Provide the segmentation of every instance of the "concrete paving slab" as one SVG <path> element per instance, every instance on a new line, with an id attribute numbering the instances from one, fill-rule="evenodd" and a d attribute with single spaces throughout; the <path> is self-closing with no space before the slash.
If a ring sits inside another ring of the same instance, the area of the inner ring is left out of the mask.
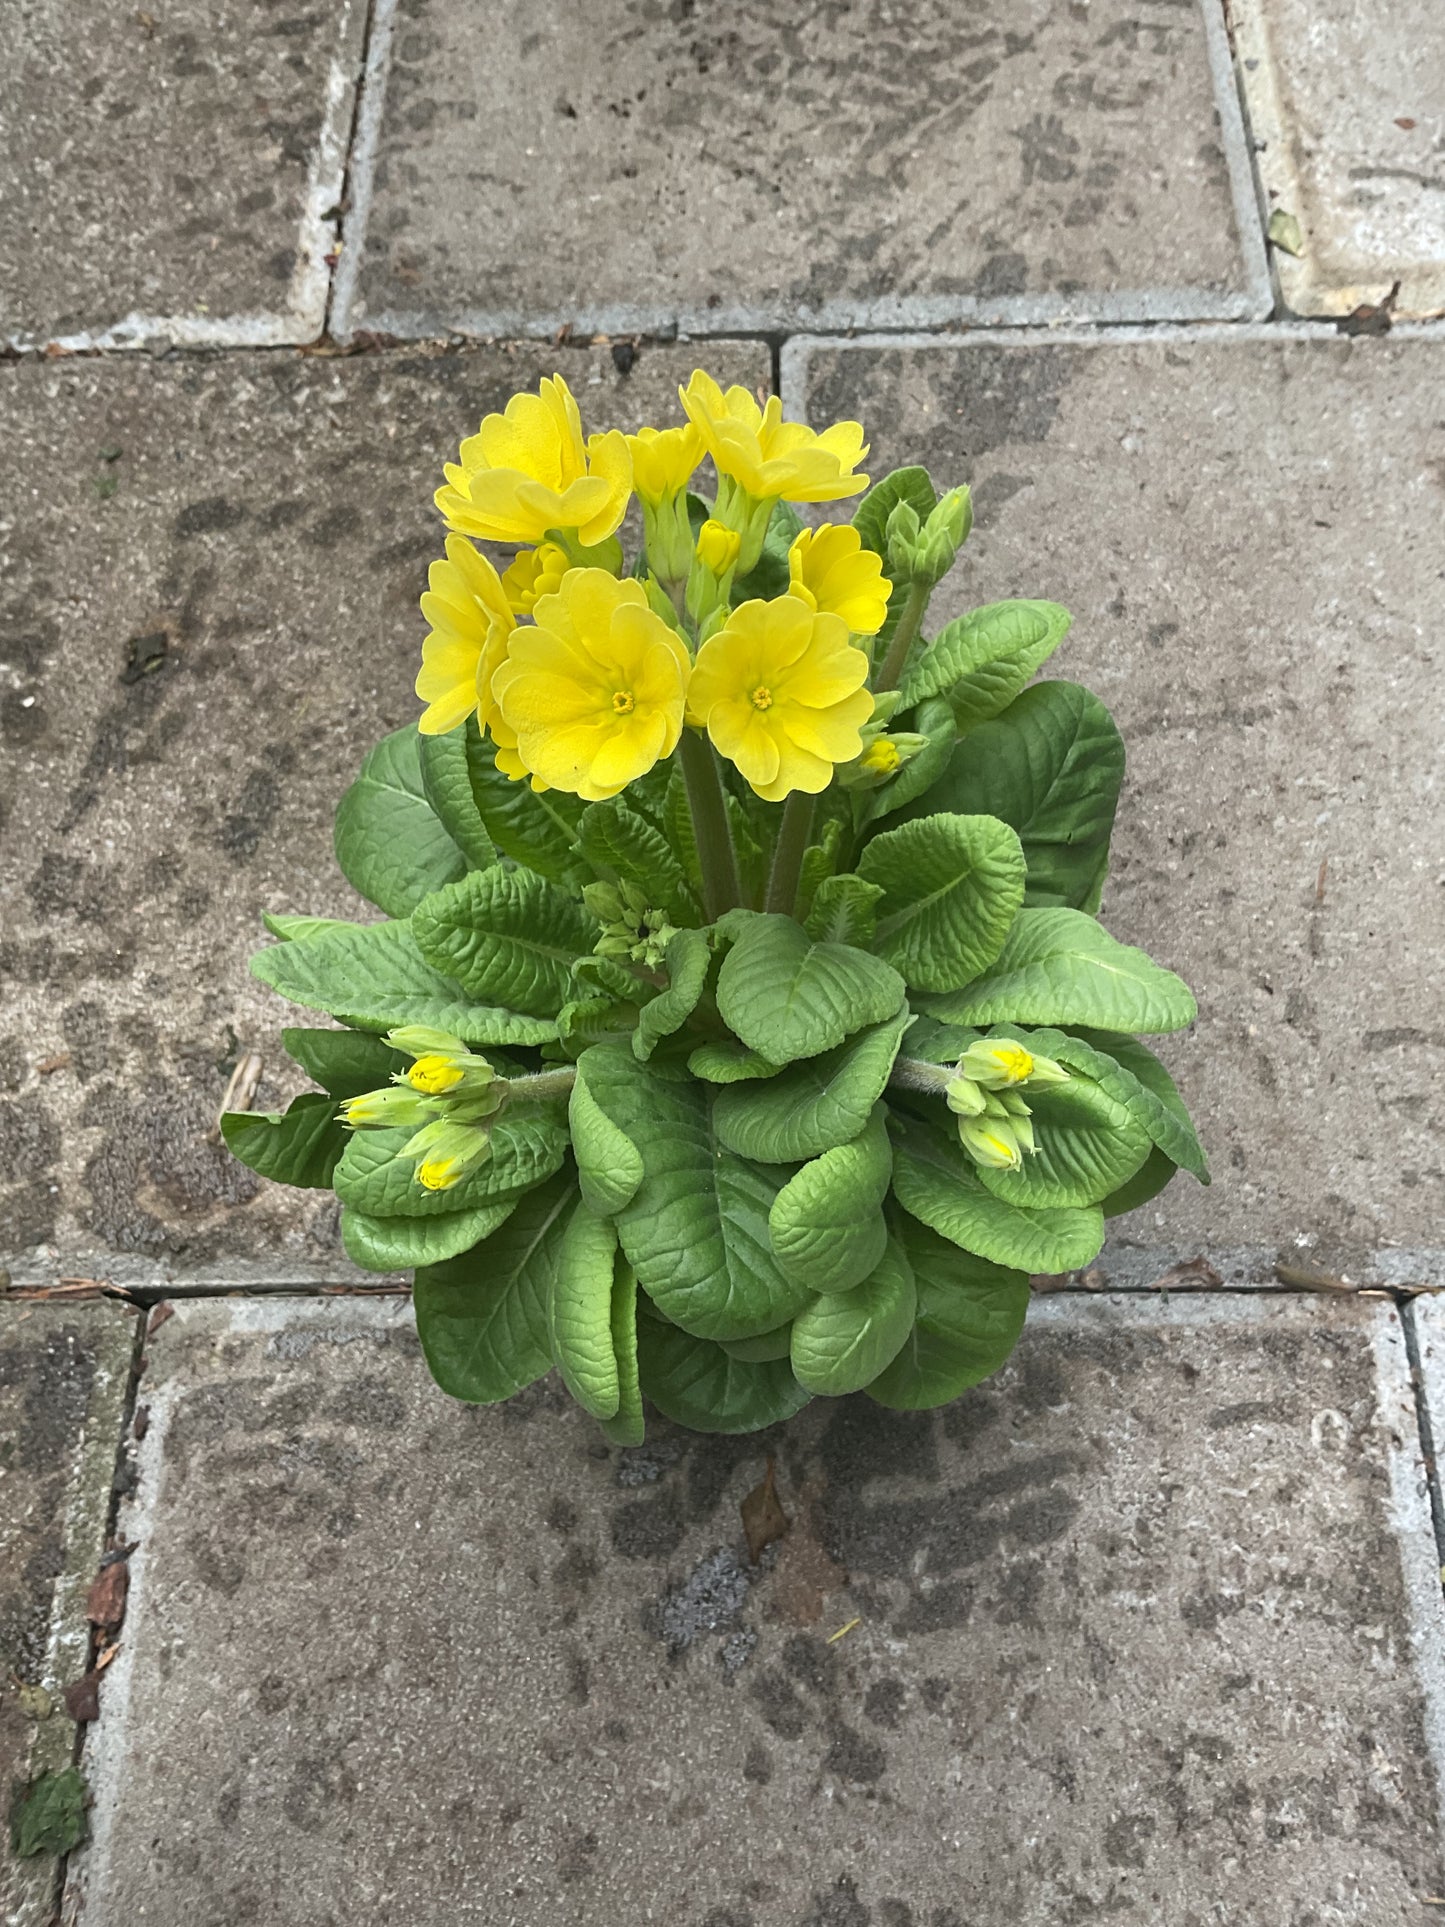
<path id="1" fill-rule="evenodd" d="M 127 1634 L 86 1753 L 96 1792 L 93 1845 L 72 1858 L 68 1919 L 82 1927 L 365 1919 L 373 1927 L 616 1927 L 1057 1927 L 1062 1920 L 1198 1927 L 1211 1920 L 1413 1924 L 1442 1886 L 1435 1769 L 1444 1627 L 1403 1342 L 1393 1306 L 1227 1299 L 1055 1301 L 1038 1308 L 1011 1367 L 945 1413 L 903 1417 L 856 1400 L 821 1403 L 768 1439 L 706 1440 L 664 1427 L 641 1449 L 611 1450 L 550 1381 L 505 1408 L 470 1410 L 441 1399 L 426 1379 L 404 1303 L 183 1304 L 152 1344 L 144 1386 L 150 1419 L 124 1529 L 138 1540 Z M 737 1505 L 761 1474 L 773 1450 L 792 1532 L 750 1568 Z"/>
<path id="2" fill-rule="evenodd" d="M 367 100 L 356 174 L 365 253 L 342 263 L 337 325 L 416 334 L 455 324 L 481 334 L 548 334 L 557 327 L 697 331 L 934 325 L 964 319 L 1038 320 L 1064 311 L 1109 318 L 1262 314 L 1270 308 L 1252 189 L 1217 0 L 1139 9 L 1116 0 L 1086 6 L 985 0 L 960 17 L 921 0 L 839 5 L 803 14 L 754 1 L 722 10 L 630 0 L 540 11 L 518 0 L 490 7 L 484 32 L 475 13 L 429 0 L 381 1 L 376 30 L 392 39 L 385 103 Z"/>
<path id="3" fill-rule="evenodd" d="M 8 12 L 7 57 L 0 78 L 0 342 L 134 346 L 151 339 L 265 343 L 312 340 L 323 328 L 331 272 L 324 258 L 334 245 L 366 18 L 365 0 L 324 0 L 306 9 L 271 0 L 227 0 L 219 7 L 190 0 L 148 11 L 129 0 L 87 0 L 82 34 L 67 0 L 24 0 Z"/>
<path id="4" fill-rule="evenodd" d="M 322 358 L 280 354 L 166 361 L 90 360 L 0 368 L 6 459 L 0 474 L 0 731 L 0 894 L 0 1241 L 17 1279 L 60 1271 L 99 1276 L 356 1277 L 340 1259 L 330 1198 L 260 1183 L 209 1137 L 237 1053 L 258 1048 L 266 1061 L 263 1107 L 290 1089 L 277 1031 L 295 1015 L 246 974 L 264 909 L 364 916 L 331 857 L 332 810 L 374 739 L 418 714 L 412 688 L 424 627 L 416 603 L 443 536 L 431 499 L 443 462 L 483 413 L 560 365 L 597 427 L 671 418 L 694 351 L 644 349 L 623 377 L 605 349 Z M 767 347 L 715 344 L 705 358 L 724 380 L 768 383 Z"/>
<path id="5" fill-rule="evenodd" d="M 1441 778 L 1438 651 L 1445 601 L 1438 537 L 1445 500 L 1445 437 L 1436 403 L 1445 375 L 1445 340 L 1306 339 L 1224 331 L 1107 340 L 1014 338 L 955 347 L 794 345 L 784 359 L 784 396 L 816 421 L 857 416 L 872 434 L 874 472 L 922 459 L 941 480 L 973 482 L 978 512 L 965 566 L 947 587 L 936 613 L 1015 594 L 1052 596 L 1075 612 L 1074 630 L 1050 670 L 1093 688 L 1114 710 L 1130 756 L 1103 916 L 1116 935 L 1147 947 L 1194 985 L 1202 1010 L 1195 1032 L 1161 1046 L 1197 1116 L 1216 1176 L 1209 1192 L 1184 1179 L 1117 1228 L 1123 1241 L 1191 1249 L 1252 1244 L 1359 1278 L 1373 1261 L 1401 1281 L 1430 1282 L 1432 1260 L 1400 1249 L 1441 1246 L 1441 1003 L 1445 905 L 1434 826 Z"/>
<path id="6" fill-rule="evenodd" d="M 1370 0 L 1226 0 L 1258 167 L 1270 209 L 1294 214 L 1304 233 L 1300 257 L 1277 251 L 1275 261 L 1286 303 L 1299 315 L 1339 315 L 1386 301 L 1397 282 L 1394 312 L 1402 316 L 1445 313 L 1445 13 L 1429 0 L 1394 0 L 1384 8 Z"/>
<path id="7" fill-rule="evenodd" d="M 12 1785 L 72 1764 L 77 1728 L 64 1712 L 62 1691 L 86 1672 L 89 1635 L 85 1614 L 86 1595 L 103 1553 L 136 1333 L 136 1314 L 112 1303 L 55 1304 L 0 1301 L 0 1747 L 0 1786 L 8 1803 Z M 17 1861 L 6 1838 L 0 1844 L 0 1917 L 11 1927 L 40 1927 L 52 1919 L 58 1868 L 53 1856 Z M 50 1710 L 38 1721 L 21 1694 L 41 1688 Z"/>

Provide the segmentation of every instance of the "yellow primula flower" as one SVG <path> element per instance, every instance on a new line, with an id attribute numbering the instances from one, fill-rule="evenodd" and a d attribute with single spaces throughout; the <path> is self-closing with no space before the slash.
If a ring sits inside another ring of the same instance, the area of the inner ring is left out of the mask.
<path id="1" fill-rule="evenodd" d="M 872 636 L 882 629 L 893 584 L 883 574 L 882 560 L 873 550 L 864 548 L 859 532 L 851 526 L 822 524 L 818 529 L 803 529 L 789 548 L 790 593 L 822 612 L 838 615 L 853 634 Z"/>
<path id="2" fill-rule="evenodd" d="M 704 728 L 719 752 L 733 762 L 758 795 L 774 803 L 796 790 L 818 793 L 828 785 L 836 766 L 860 755 L 861 728 L 872 713 L 873 697 L 864 685 L 869 671 L 868 656 L 850 645 L 842 618 L 812 610 L 798 597 L 786 595 L 768 601 L 750 600 L 731 612 L 724 626 L 699 649 L 688 692 L 688 718 Z"/>
<path id="3" fill-rule="evenodd" d="M 648 426 L 626 439 L 633 463 L 633 488 L 644 505 L 654 507 L 685 489 L 703 457 L 703 440 L 696 427 L 690 421 L 682 426 L 659 430 Z"/>
<path id="4" fill-rule="evenodd" d="M 476 708 L 485 727 L 487 701 L 482 672 L 485 658 L 487 678 L 504 651 L 515 621 L 502 582 L 492 564 L 464 538 L 452 535 L 446 539 L 445 558 L 430 565 L 428 591 L 421 599 L 421 611 L 431 626 L 422 646 L 422 666 L 415 683 L 415 693 L 427 706 L 417 725 L 423 734 L 444 734 L 458 726 Z"/>
<path id="5" fill-rule="evenodd" d="M 625 437 L 618 430 L 584 439 L 578 406 L 562 377 L 543 378 L 537 394 L 514 395 L 503 413 L 485 416 L 476 435 L 461 443 L 459 463 L 445 465 L 447 483 L 434 497 L 450 528 L 483 539 L 526 544 L 540 544 L 549 531 L 575 531 L 582 545 L 595 546 L 612 535 L 623 519 L 631 489 L 632 464 Z"/>
<path id="6" fill-rule="evenodd" d="M 514 631 L 506 657 L 492 677 L 492 691 L 503 727 L 514 734 L 518 758 L 534 779 L 594 801 L 614 795 L 674 750 L 681 731 L 690 661 L 683 641 L 649 606 L 644 588 L 637 580 L 619 580 L 601 568 L 569 570 L 556 593 L 539 599 L 534 612 L 535 626 Z"/>
<path id="7" fill-rule="evenodd" d="M 556 543 L 546 542 L 537 547 L 521 551 L 501 574 L 501 582 L 511 608 L 516 615 L 530 614 L 539 596 L 555 592 L 569 564 L 566 552 Z"/>
<path id="8" fill-rule="evenodd" d="M 730 477 L 755 501 L 787 500 L 806 503 L 838 500 L 861 493 L 868 485 L 868 477 L 852 472 L 868 452 L 860 423 L 839 422 L 819 435 L 803 424 L 783 421 L 781 399 L 771 395 L 763 408 L 743 386 L 733 386 L 724 393 L 711 377 L 697 369 L 679 396 L 720 476 Z"/>

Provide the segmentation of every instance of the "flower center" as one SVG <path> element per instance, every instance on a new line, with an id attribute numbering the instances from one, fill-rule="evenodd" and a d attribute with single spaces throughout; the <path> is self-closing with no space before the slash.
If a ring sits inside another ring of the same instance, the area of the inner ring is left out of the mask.
<path id="1" fill-rule="evenodd" d="M 759 684 L 751 694 L 751 701 L 754 707 L 760 710 L 766 710 L 771 707 L 773 700 L 772 692 L 767 686 Z"/>
<path id="2" fill-rule="evenodd" d="M 635 707 L 635 699 L 632 691 L 620 690 L 615 692 L 612 697 L 612 708 L 615 714 L 620 716 L 632 713 Z"/>

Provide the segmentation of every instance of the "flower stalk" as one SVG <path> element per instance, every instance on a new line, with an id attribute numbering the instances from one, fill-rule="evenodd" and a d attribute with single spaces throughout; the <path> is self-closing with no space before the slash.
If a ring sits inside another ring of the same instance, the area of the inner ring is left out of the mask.
<path id="1" fill-rule="evenodd" d="M 799 790 L 791 793 L 785 802 L 768 883 L 765 905 L 766 911 L 791 916 L 795 911 L 803 859 L 810 839 L 816 798 L 810 793 Z"/>
<path id="2" fill-rule="evenodd" d="M 709 922 L 741 903 L 741 888 L 718 763 L 710 744 L 698 730 L 683 729 L 679 751 L 696 838 L 705 909 Z"/>
<path id="3" fill-rule="evenodd" d="M 896 688 L 901 680 L 910 650 L 917 635 L 930 598 L 931 586 L 916 581 L 910 588 L 904 603 L 899 622 L 874 685 L 875 691 L 879 693 Z"/>

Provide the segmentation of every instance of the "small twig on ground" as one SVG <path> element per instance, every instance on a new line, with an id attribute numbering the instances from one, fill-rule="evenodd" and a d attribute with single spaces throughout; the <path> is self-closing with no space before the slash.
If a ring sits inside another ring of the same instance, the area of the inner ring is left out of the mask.
<path id="1" fill-rule="evenodd" d="M 214 1144 L 221 1142 L 220 1115 L 230 1111 L 249 1111 L 253 1104 L 263 1068 L 263 1060 L 258 1052 L 248 1050 L 241 1054 L 227 1084 L 216 1123 L 207 1135 L 207 1141 Z"/>

